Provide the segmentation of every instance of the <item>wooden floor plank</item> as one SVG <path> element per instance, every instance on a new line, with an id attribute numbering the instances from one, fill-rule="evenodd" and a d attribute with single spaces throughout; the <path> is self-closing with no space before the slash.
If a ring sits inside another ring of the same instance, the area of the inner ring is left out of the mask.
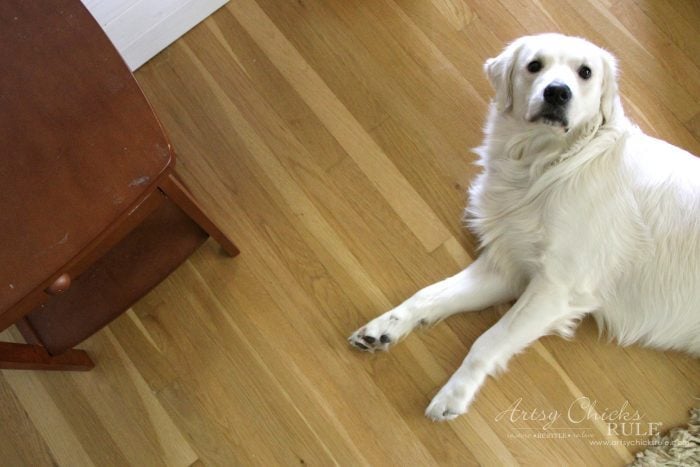
<path id="1" fill-rule="evenodd" d="M 362 169 L 365 174 L 376 186 L 422 242 L 427 251 L 431 251 L 450 236 L 448 231 L 386 156 L 376 142 L 370 138 L 357 121 L 301 56 L 273 24 L 262 9 L 253 1 L 242 0 L 232 12 L 247 31 L 287 78 L 291 84 L 324 123 L 350 156 Z"/>
<path id="2" fill-rule="evenodd" d="M 31 458 L 34 466 L 49 466 L 57 464 L 41 434 L 30 418 L 4 377 L 0 375 L 0 417 L 0 440 L 0 457 L 4 465 L 21 465 Z"/>

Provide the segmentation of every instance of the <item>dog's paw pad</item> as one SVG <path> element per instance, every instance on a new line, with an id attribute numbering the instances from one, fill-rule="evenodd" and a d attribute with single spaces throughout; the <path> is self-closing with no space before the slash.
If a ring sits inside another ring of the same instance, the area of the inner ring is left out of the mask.
<path id="1" fill-rule="evenodd" d="M 412 331 L 415 327 L 416 322 L 395 309 L 374 319 L 353 333 L 348 340 L 354 346 L 362 350 L 386 350 L 391 346 L 398 342 L 401 338 Z"/>
<path id="2" fill-rule="evenodd" d="M 365 333 L 366 331 L 364 327 L 363 329 L 357 331 L 348 338 L 349 343 L 360 350 L 372 352 L 375 350 L 386 350 L 391 342 L 391 338 L 387 335 L 383 334 L 379 337 L 375 337 Z"/>

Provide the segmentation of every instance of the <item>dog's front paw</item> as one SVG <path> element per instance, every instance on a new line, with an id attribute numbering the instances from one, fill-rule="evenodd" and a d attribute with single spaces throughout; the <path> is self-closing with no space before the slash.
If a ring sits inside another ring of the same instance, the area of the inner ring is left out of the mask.
<path id="1" fill-rule="evenodd" d="M 353 346 L 363 351 L 374 352 L 374 350 L 386 350 L 391 343 L 391 339 L 388 334 L 382 334 L 377 338 L 367 333 L 367 328 L 366 326 L 356 331 L 348 338 L 348 342 Z"/>
<path id="2" fill-rule="evenodd" d="M 354 332 L 348 339 L 349 343 L 355 347 L 365 351 L 386 350 L 413 329 L 413 324 L 399 310 L 395 309 L 380 316 L 371 321 L 366 325 Z"/>
<path id="3" fill-rule="evenodd" d="M 451 420 L 466 412 L 473 398 L 473 393 L 464 386 L 460 386 L 450 383 L 448 383 L 441 389 L 428 406 L 425 412 L 425 416 L 435 421 L 442 421 Z"/>

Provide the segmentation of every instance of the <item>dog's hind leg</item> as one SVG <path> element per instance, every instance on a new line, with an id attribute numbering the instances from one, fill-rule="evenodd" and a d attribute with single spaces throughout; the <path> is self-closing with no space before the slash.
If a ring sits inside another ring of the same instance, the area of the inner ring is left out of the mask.
<path id="1" fill-rule="evenodd" d="M 458 312 L 480 310 L 515 298 L 515 291 L 506 278 L 494 271 L 483 258 L 479 258 L 466 269 L 455 275 L 421 290 L 400 305 L 378 317 L 356 331 L 348 339 L 352 345 L 362 350 L 372 351 L 376 349 L 385 350 L 417 327 L 432 324 Z"/>

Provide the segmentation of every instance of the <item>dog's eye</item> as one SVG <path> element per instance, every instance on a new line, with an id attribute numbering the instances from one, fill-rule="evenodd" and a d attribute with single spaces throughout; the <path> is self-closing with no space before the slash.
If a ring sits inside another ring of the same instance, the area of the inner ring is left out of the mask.
<path id="1" fill-rule="evenodd" d="M 527 64 L 527 70 L 531 73 L 535 73 L 539 72 L 542 68 L 542 63 L 538 60 L 534 60 Z"/>
<path id="2" fill-rule="evenodd" d="M 591 77 L 592 73 L 591 69 L 587 66 L 584 65 L 579 68 L 578 73 L 581 78 L 585 80 L 587 80 Z"/>

